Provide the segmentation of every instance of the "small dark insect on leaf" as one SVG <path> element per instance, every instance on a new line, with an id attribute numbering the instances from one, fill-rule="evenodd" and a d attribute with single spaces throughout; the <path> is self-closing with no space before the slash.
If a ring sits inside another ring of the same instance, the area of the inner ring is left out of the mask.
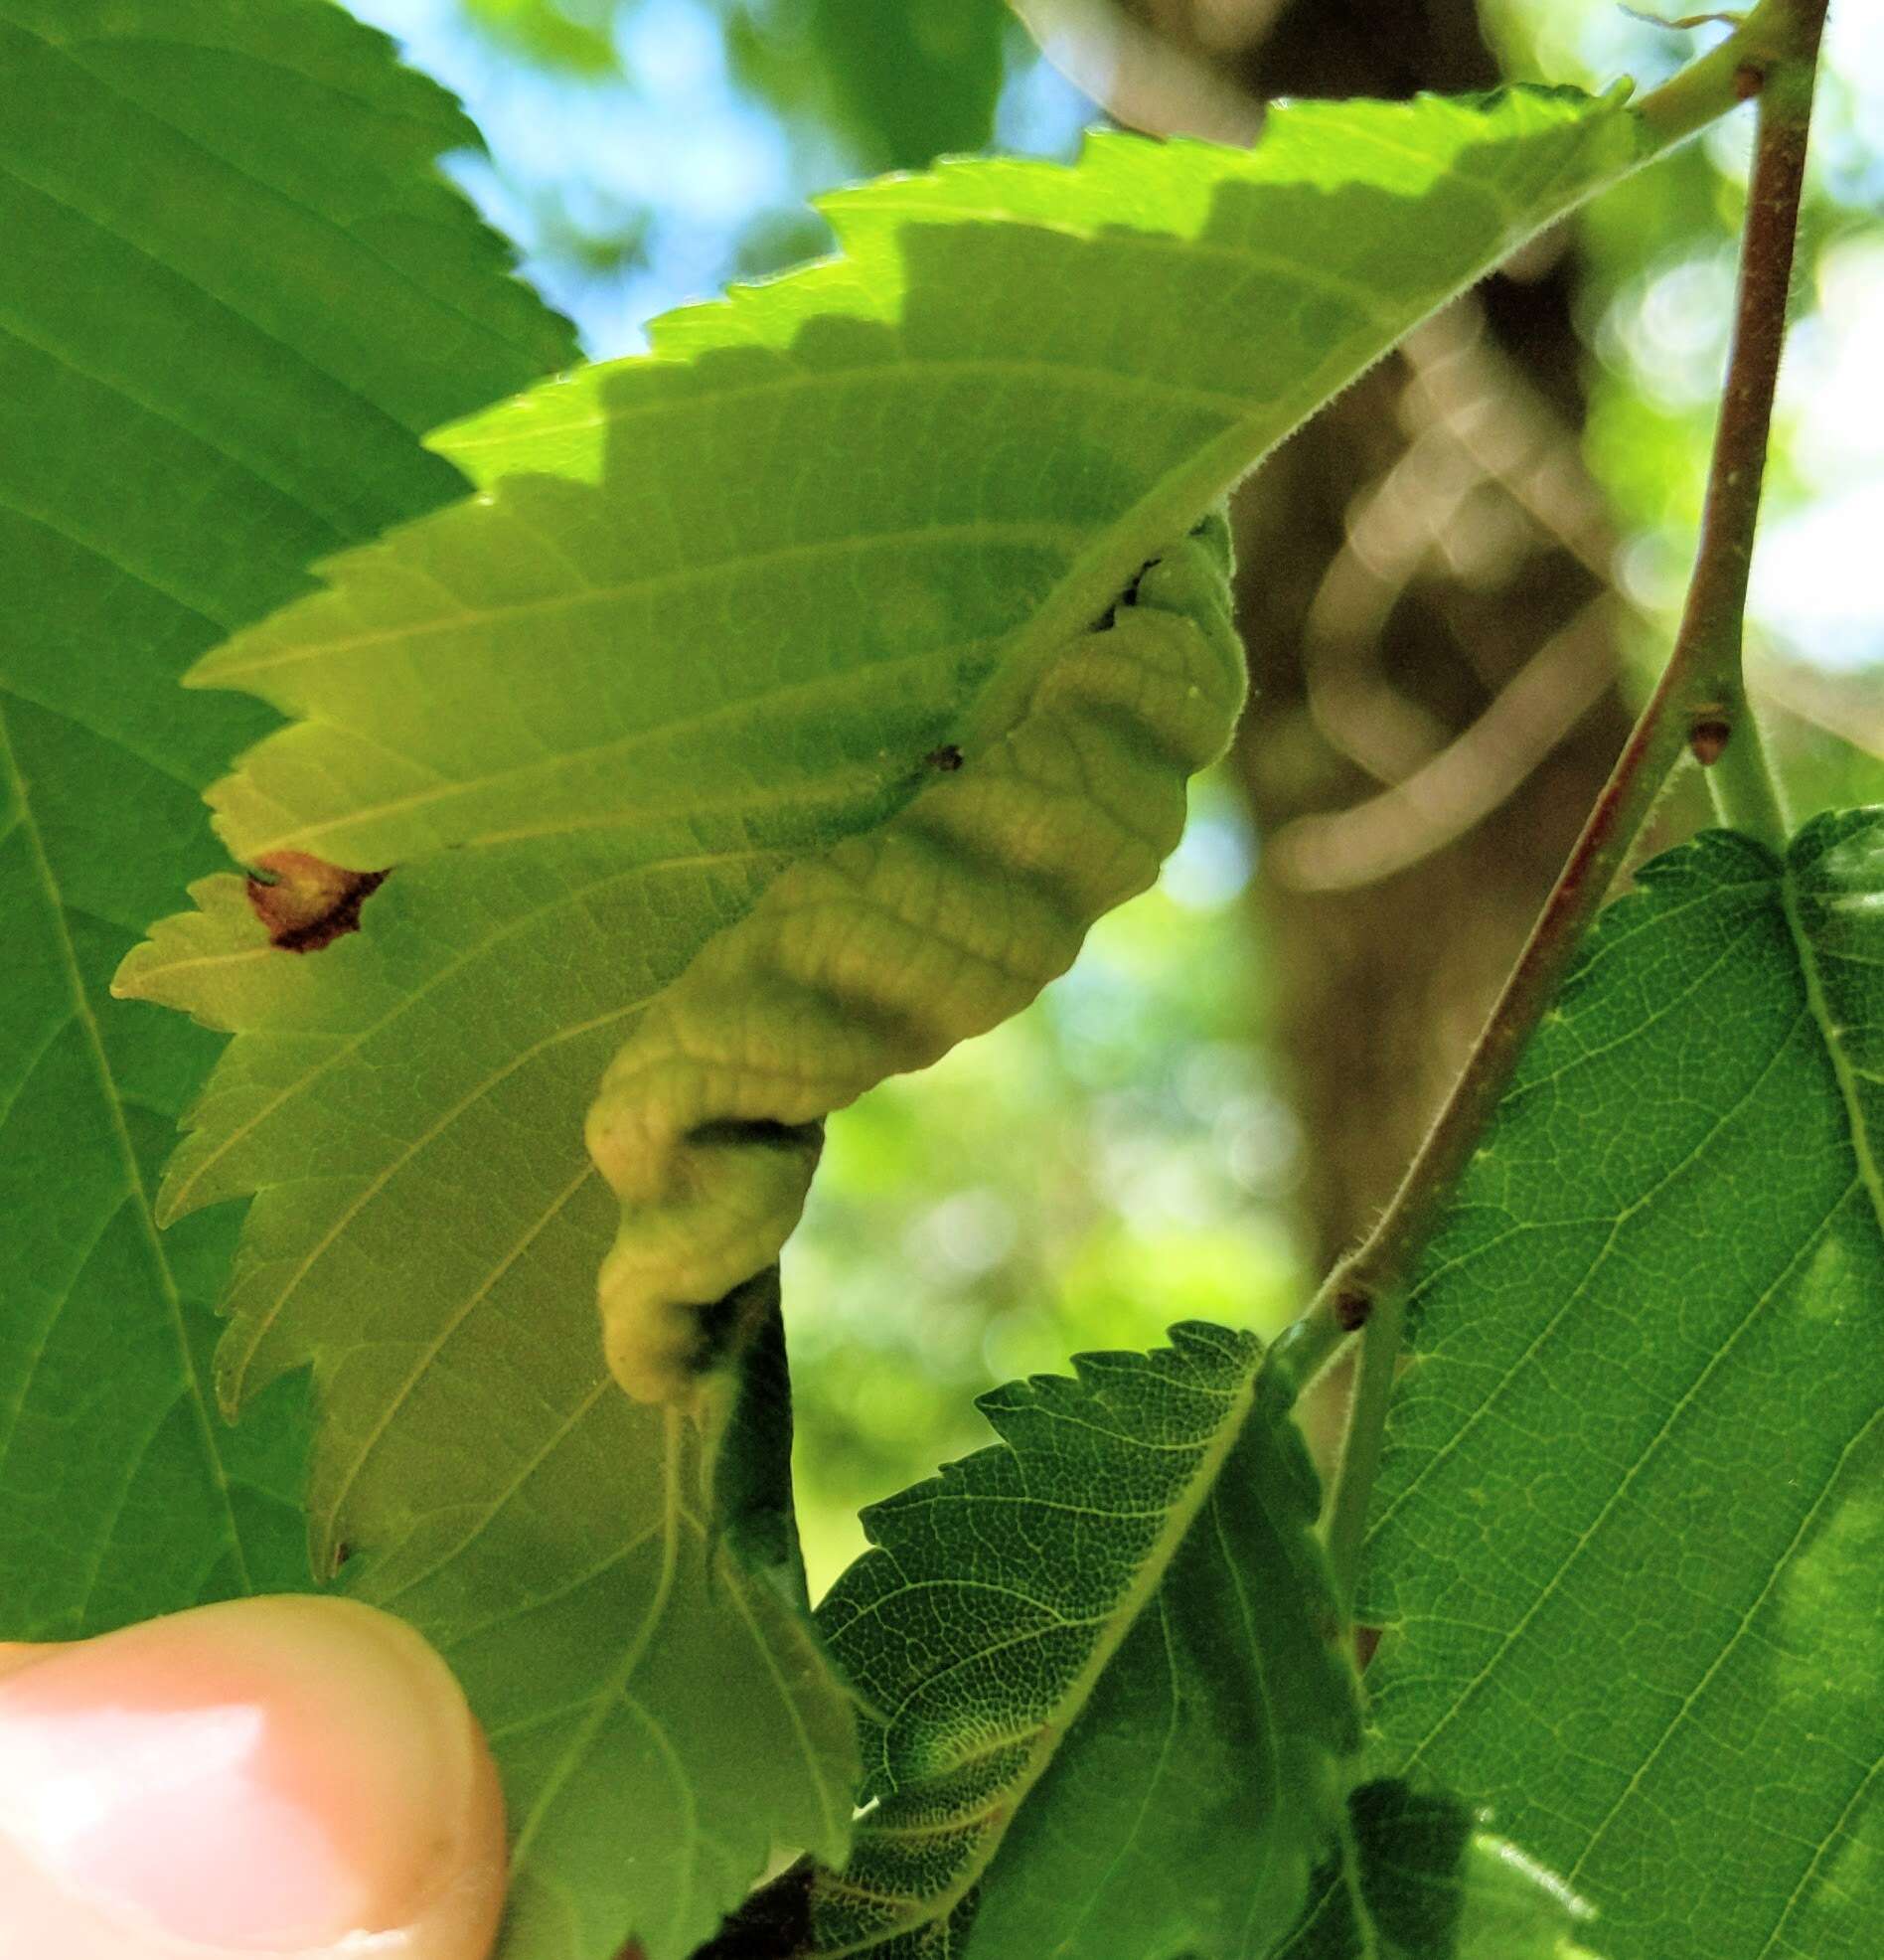
<path id="1" fill-rule="evenodd" d="M 358 930 L 363 903 L 386 881 L 389 871 L 356 872 L 329 864 L 312 855 L 291 850 L 262 854 L 245 886 L 249 904 L 268 931 L 271 944 L 282 950 L 303 954 L 319 950 L 346 933 Z"/>
<path id="2" fill-rule="evenodd" d="M 1364 1327 L 1371 1314 L 1372 1302 L 1367 1294 L 1356 1292 L 1342 1292 L 1334 1302 L 1334 1316 L 1339 1327 L 1346 1332 L 1354 1332 Z"/>
<path id="3" fill-rule="evenodd" d="M 351 1545 L 343 1541 L 336 1544 L 331 1554 L 330 1575 L 337 1575 L 353 1555 Z"/>
<path id="4" fill-rule="evenodd" d="M 960 747 L 953 743 L 946 743 L 930 751 L 924 758 L 924 767 L 940 772 L 955 772 L 963 766 L 964 758 Z"/>

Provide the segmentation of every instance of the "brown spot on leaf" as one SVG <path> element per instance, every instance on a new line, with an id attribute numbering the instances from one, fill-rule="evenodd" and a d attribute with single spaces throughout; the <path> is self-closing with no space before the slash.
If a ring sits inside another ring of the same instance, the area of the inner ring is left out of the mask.
<path id="1" fill-rule="evenodd" d="M 245 884 L 249 904 L 266 928 L 273 946 L 296 954 L 317 951 L 347 933 L 358 930 L 363 903 L 384 883 L 389 871 L 358 872 L 331 865 L 310 854 L 294 851 L 263 853 Z"/>
<path id="2" fill-rule="evenodd" d="M 929 769 L 941 772 L 955 772 L 963 766 L 964 758 L 960 747 L 952 742 L 936 747 L 924 757 L 924 765 Z"/>
<path id="3" fill-rule="evenodd" d="M 1352 1630 L 1355 1663 L 1357 1671 L 1364 1673 L 1379 1646 L 1382 1629 L 1358 1624 Z"/>

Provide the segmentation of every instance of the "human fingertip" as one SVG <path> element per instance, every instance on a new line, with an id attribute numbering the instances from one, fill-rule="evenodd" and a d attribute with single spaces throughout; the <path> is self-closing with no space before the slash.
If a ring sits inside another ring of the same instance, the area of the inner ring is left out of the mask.
<path id="1" fill-rule="evenodd" d="M 99 1960 L 317 1960 L 364 1950 L 383 1960 L 486 1960 L 497 1935 L 506 1877 L 502 1796 L 484 1737 L 444 1660 L 404 1622 L 349 1599 L 323 1595 L 238 1600 L 198 1608 L 56 1649 L 0 1650 L 0 1954 Z"/>

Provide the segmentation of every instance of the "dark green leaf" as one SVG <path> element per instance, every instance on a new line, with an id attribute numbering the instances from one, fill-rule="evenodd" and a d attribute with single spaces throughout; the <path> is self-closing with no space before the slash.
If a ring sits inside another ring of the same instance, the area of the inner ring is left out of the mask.
<path id="1" fill-rule="evenodd" d="M 920 169 L 942 155 L 983 149 L 990 141 L 1004 70 L 1004 41 L 1015 23 L 1005 0 L 952 0 L 946 5 L 885 5 L 882 0 L 810 0 L 812 43 L 837 96 L 841 117 L 857 132 L 866 161 L 874 168 Z"/>
<path id="2" fill-rule="evenodd" d="M 1020 40 L 1007 0 L 947 0 L 947 4 L 880 4 L 880 0 L 724 0 L 728 47 L 739 79 L 789 120 L 812 116 L 845 146 L 859 170 L 919 169 L 943 155 L 981 150 L 989 143 L 1005 71 L 1004 48 Z"/>
<path id="3" fill-rule="evenodd" d="M 1262 1960 L 1302 1912 L 1310 1875 L 1337 1829 L 1343 1763 L 1360 1739 L 1352 1678 L 1313 1528 L 1319 1491 L 1292 1423 L 1270 1419 L 1252 1400 L 1257 1343 L 1221 1329 L 1186 1323 L 1167 1351 L 1079 1357 L 1076 1382 L 1045 1376 L 993 1392 L 980 1403 L 1003 1440 L 864 1516 L 874 1549 L 839 1581 L 818 1615 L 835 1653 L 877 1717 L 865 1746 L 871 1809 L 846 1871 L 813 1884 L 813 1951 L 889 1959 Z"/>
<path id="4" fill-rule="evenodd" d="M 1365 1614 L 1390 1629 L 1368 1675 L 1390 1761 L 1447 1780 L 1591 1898 L 1614 1960 L 1872 1960 L 1884 1947 L 1884 1254 L 1877 1137 L 1884 1128 L 1884 814 L 1858 810 L 1808 824 L 1780 866 L 1758 845 L 1718 832 L 1656 863 L 1605 917 L 1534 1045 L 1416 1279 L 1417 1355 L 1396 1401 L 1367 1555 Z"/>
<path id="5" fill-rule="evenodd" d="M 9 295 L 0 336 L 0 571 L 9 608 L 0 658 L 0 907 L 8 921 L 6 1002 L 0 1025 L 0 1635 L 68 1639 L 215 1597 L 308 1583 L 300 1501 L 305 1434 L 300 1384 L 284 1384 L 230 1432 L 206 1391 L 209 1349 L 237 1220 L 225 1211 L 158 1237 L 147 1194 L 218 1044 L 169 1015 L 107 999 L 108 978 L 150 915 L 223 855 L 209 837 L 199 791 L 271 719 L 249 701 L 188 701 L 175 681 L 209 646 L 305 589 L 308 563 L 462 494 L 462 478 L 417 442 L 424 427 L 504 395 L 570 356 L 568 332 L 507 275 L 504 251 L 434 172 L 433 157 L 476 136 L 444 94 L 392 63 L 386 42 L 317 0 L 0 0 L 0 240 Z"/>

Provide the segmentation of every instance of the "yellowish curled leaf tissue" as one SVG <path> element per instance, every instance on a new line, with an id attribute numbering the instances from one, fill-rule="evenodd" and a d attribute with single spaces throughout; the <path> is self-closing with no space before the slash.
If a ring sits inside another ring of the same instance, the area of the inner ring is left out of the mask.
<path id="1" fill-rule="evenodd" d="M 778 878 L 746 920 L 710 945 L 651 1009 L 609 1068 L 586 1128 L 591 1155 L 623 1203 L 622 1225 L 599 1281 L 606 1352 L 617 1381 L 642 1401 L 681 1400 L 737 1350 L 763 1302 L 764 1280 L 800 1216 L 822 1143 L 822 1120 L 891 1073 L 925 1067 L 955 1045 L 1010 1018 L 1071 964 L 1092 922 L 1150 885 L 1182 831 L 1186 778 L 1223 752 L 1244 697 L 1244 655 L 1230 618 L 1228 524 L 1218 515 L 1150 564 L 1104 623 L 1065 646 L 1039 676 L 1026 707 L 1004 736 L 946 768 L 889 823 Z"/>

